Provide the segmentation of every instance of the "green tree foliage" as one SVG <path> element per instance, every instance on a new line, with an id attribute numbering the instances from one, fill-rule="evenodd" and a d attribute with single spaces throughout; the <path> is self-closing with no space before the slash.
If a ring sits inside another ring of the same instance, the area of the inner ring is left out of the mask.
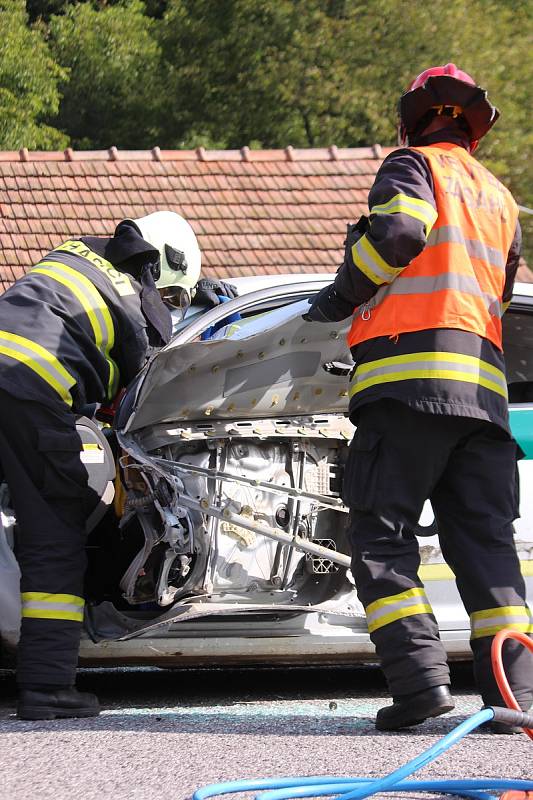
<path id="1" fill-rule="evenodd" d="M 502 111 L 502 118 L 480 146 L 479 155 L 511 188 L 520 202 L 531 207 L 531 133 L 528 118 L 532 104 L 530 78 L 531 4 L 521 0 L 418 0 L 406 6 L 396 0 L 374 0 L 367 4 L 357 0 L 170 0 L 158 32 L 167 64 L 167 95 L 171 112 L 161 123 L 160 134 L 165 146 L 190 146 L 201 140 L 233 148 L 254 142 L 261 147 L 306 146 L 360 146 L 378 142 L 386 146 L 396 143 L 396 102 L 411 80 L 427 66 L 453 61 L 476 77 Z"/>
<path id="2" fill-rule="evenodd" d="M 530 2 L 485 0 L 481 5 L 493 23 L 484 32 L 482 51 L 472 68 L 489 90 L 489 95 L 501 112 L 501 117 L 489 134 L 482 142 L 479 151 L 480 159 L 500 177 L 513 192 L 518 202 L 526 206 L 533 207 L 533 162 L 532 158 L 533 132 L 531 121 L 531 110 L 533 105 L 531 71 L 532 16 L 533 8 Z M 533 216 L 521 214 L 520 218 L 524 239 L 524 253 L 530 266 L 533 266 Z"/>
<path id="3" fill-rule="evenodd" d="M 104 148 L 115 145 L 125 148 L 144 148 L 153 146 L 158 140 L 156 121 L 158 110 L 164 99 L 161 86 L 159 48 L 153 33 L 154 20 L 144 15 L 145 5 L 139 0 L 132 0 L 111 5 L 80 3 L 67 8 L 64 15 L 51 17 L 49 29 L 51 49 L 58 61 L 69 69 L 69 80 L 62 84 L 63 98 L 56 124 L 69 135 L 74 146 L 80 148 Z"/>
<path id="4" fill-rule="evenodd" d="M 53 149 L 65 147 L 68 140 L 66 136 L 44 122 L 45 117 L 57 114 L 60 98 L 58 87 L 59 80 L 67 78 L 67 72 L 59 67 L 50 54 L 42 31 L 29 27 L 24 0 L 0 0 L 0 148 L 9 150 L 24 147 L 35 149 Z"/>
<path id="5" fill-rule="evenodd" d="M 396 107 L 399 96 L 418 73 L 429 65 L 453 61 L 480 81 L 503 115 L 481 145 L 477 154 L 511 189 L 521 204 L 531 207 L 531 107 L 530 54 L 533 10 L 530 0 L 415 0 L 408 4 L 392 0 L 105 0 L 28 0 L 26 5 L 37 26 L 29 26 L 22 0 L 1 0 L 3 34 L 0 55 L 0 146 L 56 147 L 68 136 L 76 148 L 104 148 L 114 144 L 120 148 L 179 147 L 286 147 L 393 145 L 396 139 Z M 533 221 L 525 217 L 528 259 L 533 263 Z M 63 96 L 58 110 L 58 86 Z"/>
<path id="6" fill-rule="evenodd" d="M 346 98 L 343 93 L 348 84 L 348 66 L 338 47 L 338 38 L 342 33 L 342 21 L 327 14 L 328 3 L 298 0 L 169 0 L 168 10 L 160 30 L 163 53 L 168 65 L 168 96 L 175 99 L 174 114 L 162 122 L 162 134 L 170 142 L 178 143 L 181 136 L 191 141 L 191 133 L 207 136 L 232 148 L 254 141 L 264 147 L 311 146 L 346 138 L 347 129 L 353 126 L 346 114 Z"/>

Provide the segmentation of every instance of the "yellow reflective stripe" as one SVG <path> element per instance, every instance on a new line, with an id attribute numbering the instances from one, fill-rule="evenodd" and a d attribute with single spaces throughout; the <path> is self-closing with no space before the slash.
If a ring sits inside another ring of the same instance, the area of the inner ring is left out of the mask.
<path id="1" fill-rule="evenodd" d="M 21 352 L 8 347 L 0 343 L 0 354 L 16 360 L 33 370 L 37 374 L 59 394 L 62 400 L 70 406 L 72 405 L 72 398 L 69 391 L 50 374 L 41 363 L 21 353 Z M 72 386 L 76 382 L 72 380 Z"/>
<path id="2" fill-rule="evenodd" d="M 533 617 L 529 609 L 525 606 L 508 606 L 504 607 L 495 607 L 474 612 L 470 615 L 471 631 L 472 639 L 495 635 L 500 630 L 509 628 L 518 631 L 528 633 L 533 632 Z"/>
<path id="3" fill-rule="evenodd" d="M 508 309 L 511 303 L 511 300 L 508 301 L 503 303 L 502 306 L 502 316 Z"/>
<path id="4" fill-rule="evenodd" d="M 418 198 L 411 197 L 402 193 L 398 193 L 386 203 L 373 206 L 370 210 L 370 214 L 384 214 L 403 213 L 419 220 L 424 223 L 426 236 L 428 236 L 438 216 L 436 209 L 428 202 Z"/>
<path id="5" fill-rule="evenodd" d="M 114 327 L 110 313 L 105 301 L 97 289 L 88 278 L 76 270 L 60 262 L 48 261 L 42 261 L 30 272 L 42 274 L 63 285 L 72 292 L 86 313 L 93 330 L 96 346 L 104 355 L 109 367 L 108 395 L 111 399 L 116 392 L 118 380 L 118 371 L 116 365 L 109 355 L 114 345 Z M 95 311 L 100 313 L 102 320 L 102 324 L 97 315 Z"/>
<path id="6" fill-rule="evenodd" d="M 527 623 L 514 623 L 504 622 L 504 623 L 477 629 L 476 632 L 472 631 L 472 638 L 475 639 L 496 635 L 501 629 L 509 629 L 524 633 L 533 633 L 533 624 Z"/>
<path id="7" fill-rule="evenodd" d="M 46 266 L 56 266 L 50 262 L 41 262 L 42 266 L 35 267 L 31 272 L 45 275 L 60 283 L 70 290 L 76 297 L 84 309 L 89 319 L 95 338 L 96 343 L 100 349 L 102 344 L 103 334 L 100 324 L 94 312 L 93 307 L 90 302 L 81 290 L 70 280 L 63 275 L 55 272 L 51 269 L 46 268 Z"/>
<path id="8" fill-rule="evenodd" d="M 432 607 L 428 604 L 419 604 L 407 607 L 383 616 L 374 622 L 368 622 L 368 629 L 370 633 L 388 624 L 413 615 L 420 614 L 433 614 Z"/>
<path id="9" fill-rule="evenodd" d="M 57 392 L 61 398 L 67 405 L 71 406 L 73 401 L 69 390 L 76 384 L 75 378 L 67 371 L 56 357 L 44 347 L 22 336 L 4 331 L 0 331 L 0 354 L 16 360 L 33 370 L 37 374 Z M 10 343 L 13 347 L 3 344 L 2 340 Z"/>
<path id="10" fill-rule="evenodd" d="M 395 268 L 388 264 L 379 254 L 364 234 L 352 247 L 352 256 L 354 263 L 366 277 L 374 283 L 378 285 L 385 283 L 391 283 L 397 275 L 403 271 L 403 268 Z"/>
<path id="11" fill-rule="evenodd" d="M 489 363 L 482 360 L 476 357 L 465 354 L 443 351 L 428 351 L 397 356 L 393 356 L 367 362 L 357 368 L 357 374 L 363 374 L 374 369 L 390 365 L 401 364 L 408 364 L 412 362 L 429 361 L 444 361 L 453 362 L 461 364 L 470 364 L 474 366 L 480 366 L 486 371 L 503 380 L 506 380 L 503 372 Z"/>
<path id="12" fill-rule="evenodd" d="M 83 607 L 85 603 L 83 598 L 75 595 L 67 594 L 55 594 L 40 592 L 25 592 L 21 594 L 22 601 L 29 601 L 48 602 L 69 603 L 73 605 Z"/>
<path id="13" fill-rule="evenodd" d="M 83 242 L 76 240 L 69 240 L 54 249 L 57 251 L 61 251 L 73 253 L 87 260 L 94 266 L 110 281 L 117 293 L 121 296 L 130 296 L 136 293 L 127 274 L 122 272 L 117 269 L 107 260 L 99 256 L 88 248 Z"/>
<path id="14" fill-rule="evenodd" d="M 83 621 L 84 600 L 80 597 L 66 594 L 54 594 L 39 592 L 26 592 L 21 594 L 22 606 L 22 618 L 67 620 L 79 622 Z"/>
<path id="15" fill-rule="evenodd" d="M 394 595 L 381 598 L 369 604 L 365 610 L 367 615 L 372 614 L 373 612 L 386 607 L 409 599 L 413 597 L 425 597 L 425 590 L 421 587 L 416 587 Z"/>
<path id="16" fill-rule="evenodd" d="M 365 610 L 369 632 L 372 632 L 391 623 L 416 614 L 433 614 L 431 606 L 422 587 L 415 587 L 398 594 L 381 598 L 369 604 Z"/>
<path id="17" fill-rule="evenodd" d="M 471 613 L 471 619 L 474 621 L 486 619 L 498 616 L 505 616 L 503 615 L 511 616 L 520 614 L 523 615 L 527 615 L 527 608 L 522 605 L 518 606 L 496 607 Z"/>
<path id="18" fill-rule="evenodd" d="M 414 370 L 390 373 L 372 378 L 359 382 L 350 388 L 350 397 L 362 391 L 372 385 L 412 379 L 440 379 L 461 381 L 479 385 L 493 391 L 506 398 L 508 393 L 499 385 L 487 379 L 469 373 L 451 370 L 427 369 L 421 370 Z"/>
<path id="19" fill-rule="evenodd" d="M 435 379 L 456 380 L 479 385 L 507 398 L 507 385 L 504 373 L 492 365 L 474 356 L 464 354 L 436 351 L 389 357 L 365 363 L 358 367 L 352 378 L 349 394 L 351 397 L 371 386 L 391 382 L 414 379 Z M 458 364 L 457 369 L 449 369 L 450 364 Z M 390 368 L 397 368 L 393 372 Z M 412 369 L 405 368 L 412 366 Z"/>
<path id="20" fill-rule="evenodd" d="M 67 240 L 60 245 L 55 247 L 53 251 L 65 251 L 74 253 L 88 260 L 92 263 L 96 262 L 100 266 L 109 267 L 113 268 L 113 265 L 103 257 L 99 256 L 86 245 L 86 244 L 79 240 Z"/>

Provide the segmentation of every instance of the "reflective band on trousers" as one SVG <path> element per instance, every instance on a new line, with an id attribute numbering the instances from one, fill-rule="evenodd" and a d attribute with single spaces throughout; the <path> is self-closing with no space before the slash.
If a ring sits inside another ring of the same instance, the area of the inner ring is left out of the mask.
<path id="1" fill-rule="evenodd" d="M 379 205 L 374 205 L 370 210 L 370 215 L 379 214 L 384 214 L 403 213 L 416 219 L 424 223 L 426 237 L 428 236 L 438 216 L 436 208 L 428 202 L 421 199 L 409 196 L 402 193 L 398 193 L 387 202 Z"/>
<path id="2" fill-rule="evenodd" d="M 482 291 L 480 286 L 475 277 L 452 272 L 448 272 L 433 276 L 400 277 L 390 285 L 379 288 L 369 306 L 373 308 L 381 302 L 385 296 L 398 295 L 425 294 L 432 294 L 438 291 L 455 290 L 465 294 L 481 297 L 489 313 L 496 317 L 501 317 L 504 312 L 499 298 Z"/>
<path id="3" fill-rule="evenodd" d="M 55 390 L 67 405 L 73 405 L 70 390 L 76 383 L 74 377 L 67 371 L 56 357 L 44 347 L 22 336 L 4 331 L 0 331 L 0 354 L 18 361 L 31 369 Z"/>
<path id="4" fill-rule="evenodd" d="M 108 396 L 110 400 L 115 396 L 118 385 L 118 371 L 116 365 L 110 356 L 110 350 L 114 347 L 115 338 L 113 322 L 107 304 L 97 289 L 88 278 L 76 270 L 60 262 L 50 261 L 41 261 L 31 272 L 45 275 L 69 289 L 76 298 L 86 313 L 92 328 L 96 345 L 105 357 L 109 367 Z"/>
<path id="5" fill-rule="evenodd" d="M 366 614 L 369 633 L 404 618 L 418 614 L 433 614 L 431 606 L 423 588 L 416 587 L 398 594 L 379 599 L 366 606 Z"/>
<path id="6" fill-rule="evenodd" d="M 477 384 L 507 398 L 507 385 L 504 373 L 492 365 L 474 356 L 448 352 L 422 352 L 406 355 L 389 357 L 365 363 L 357 368 L 351 380 L 350 397 L 374 385 L 406 380 L 427 379 L 445 379 Z"/>
<path id="7" fill-rule="evenodd" d="M 480 241 L 471 239 L 466 239 L 458 226 L 447 225 L 436 229 L 434 228 L 428 238 L 427 247 L 435 246 L 444 243 L 457 243 L 462 245 L 466 248 L 467 252 L 470 257 L 480 259 L 499 269 L 505 270 L 506 263 L 501 252 L 497 249 L 489 246 Z"/>
<path id="8" fill-rule="evenodd" d="M 530 610 L 524 606 L 509 606 L 505 607 L 498 607 L 474 612 L 470 615 L 471 635 L 473 639 L 496 635 L 502 629 L 509 629 L 525 633 L 533 633 L 533 616 Z"/>
<path id="9" fill-rule="evenodd" d="M 26 592 L 21 594 L 22 604 L 22 618 L 28 618 L 66 620 L 81 622 L 83 621 L 84 599 L 75 595 L 65 594 L 54 594 L 38 592 Z"/>

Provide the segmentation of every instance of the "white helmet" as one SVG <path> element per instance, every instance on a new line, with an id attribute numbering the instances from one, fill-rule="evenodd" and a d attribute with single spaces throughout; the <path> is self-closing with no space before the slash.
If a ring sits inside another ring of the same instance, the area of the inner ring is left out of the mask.
<path id="1" fill-rule="evenodd" d="M 144 240 L 156 248 L 160 254 L 160 275 L 156 282 L 157 288 L 178 287 L 186 289 L 190 297 L 200 277 L 201 267 L 201 254 L 195 233 L 189 223 L 178 214 L 172 211 L 158 211 L 132 221 L 138 228 Z"/>

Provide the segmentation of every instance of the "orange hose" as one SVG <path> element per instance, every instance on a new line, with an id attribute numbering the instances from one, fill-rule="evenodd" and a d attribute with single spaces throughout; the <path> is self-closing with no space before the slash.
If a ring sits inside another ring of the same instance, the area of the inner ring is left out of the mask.
<path id="1" fill-rule="evenodd" d="M 493 672 L 499 689 L 508 708 L 521 711 L 519 706 L 509 685 L 503 666 L 502 651 L 503 643 L 508 639 L 515 639 L 532 652 L 533 652 L 533 640 L 526 634 L 509 629 L 503 629 L 496 634 L 492 643 L 491 650 L 491 657 Z M 533 729 L 523 728 L 524 732 L 533 740 Z"/>

